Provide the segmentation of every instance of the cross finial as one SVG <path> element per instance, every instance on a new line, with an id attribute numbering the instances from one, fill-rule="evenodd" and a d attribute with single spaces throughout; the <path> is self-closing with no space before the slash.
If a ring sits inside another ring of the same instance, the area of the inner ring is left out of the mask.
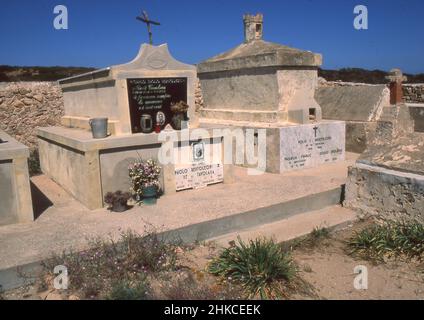
<path id="1" fill-rule="evenodd" d="M 159 24 L 161 23 L 150 20 L 149 19 L 146 11 L 142 11 L 142 15 L 136 17 L 136 19 L 141 21 L 146 24 L 149 37 L 149 42 L 152 46 L 153 42 L 152 39 L 151 24 L 156 25 L 161 25 Z"/>
<path id="2" fill-rule="evenodd" d="M 400 83 L 406 81 L 407 81 L 407 77 L 403 75 L 402 71 L 399 69 L 395 68 L 390 71 L 388 76 L 385 78 L 391 82 L 395 82 Z"/>
<path id="3" fill-rule="evenodd" d="M 390 89 L 390 104 L 392 105 L 396 105 L 402 103 L 403 94 L 402 83 L 403 82 L 407 80 L 407 77 L 403 75 L 402 71 L 399 69 L 392 69 L 386 77 L 386 79 L 390 81 L 389 87 Z"/>

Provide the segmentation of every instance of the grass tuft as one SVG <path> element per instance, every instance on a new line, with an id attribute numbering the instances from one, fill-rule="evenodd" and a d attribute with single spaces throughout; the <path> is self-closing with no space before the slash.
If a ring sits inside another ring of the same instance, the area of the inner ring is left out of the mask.
<path id="1" fill-rule="evenodd" d="M 223 250 L 218 257 L 211 262 L 209 266 L 209 272 L 215 275 L 220 276 L 231 282 L 239 283 L 247 293 L 249 298 L 253 298 L 259 296 L 264 299 L 280 298 L 284 296 L 284 292 L 282 282 L 290 282 L 296 274 L 296 267 L 289 253 L 283 250 L 281 246 L 270 239 L 260 238 L 250 241 L 246 245 L 239 236 L 238 242 Z"/>
<path id="2" fill-rule="evenodd" d="M 386 222 L 366 228 L 354 234 L 348 241 L 348 249 L 350 254 L 357 255 L 363 258 L 376 261 L 383 261 L 392 258 L 402 258 L 423 260 L 424 254 L 424 225 L 416 221 L 384 221 Z"/>

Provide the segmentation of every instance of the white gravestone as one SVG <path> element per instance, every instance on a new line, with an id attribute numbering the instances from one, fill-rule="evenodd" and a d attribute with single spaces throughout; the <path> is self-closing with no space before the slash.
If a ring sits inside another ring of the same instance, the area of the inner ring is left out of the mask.
<path id="1" fill-rule="evenodd" d="M 345 122 L 332 121 L 328 123 L 323 122 L 319 123 L 306 124 L 299 126 L 289 126 L 280 129 L 280 172 L 284 172 L 299 169 L 303 169 L 313 167 L 322 164 L 344 160 L 345 156 Z"/>
<path id="2" fill-rule="evenodd" d="M 175 183 L 177 191 L 194 188 L 194 189 L 204 187 L 211 184 L 219 183 L 224 181 L 224 173 L 221 152 L 222 147 L 221 142 L 210 143 L 200 142 L 192 142 L 188 145 L 181 146 L 174 149 L 174 159 L 181 159 L 175 166 Z M 177 158 L 179 157 L 185 157 L 185 159 Z"/>

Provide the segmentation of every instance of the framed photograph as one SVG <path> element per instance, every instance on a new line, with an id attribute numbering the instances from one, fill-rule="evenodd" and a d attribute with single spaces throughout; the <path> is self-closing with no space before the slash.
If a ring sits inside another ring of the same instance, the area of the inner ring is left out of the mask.
<path id="1" fill-rule="evenodd" d="M 193 160 L 197 162 L 199 161 L 203 161 L 204 159 L 204 155 L 205 147 L 203 142 L 197 142 L 199 143 L 194 143 L 192 144 L 193 156 Z"/>

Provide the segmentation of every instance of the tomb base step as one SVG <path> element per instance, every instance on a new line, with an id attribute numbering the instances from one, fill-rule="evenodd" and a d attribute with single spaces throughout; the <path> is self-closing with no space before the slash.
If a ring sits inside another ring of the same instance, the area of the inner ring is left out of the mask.
<path id="1" fill-rule="evenodd" d="M 337 205 L 331 206 L 321 209 L 303 213 L 271 223 L 266 224 L 217 237 L 208 239 L 221 246 L 228 246 L 229 242 L 233 241 L 237 241 L 238 237 L 245 242 L 261 237 L 272 238 L 275 242 L 280 243 L 289 242 L 299 238 L 308 234 L 316 228 L 327 228 L 331 230 L 345 227 L 355 221 L 357 217 L 356 212 Z"/>

